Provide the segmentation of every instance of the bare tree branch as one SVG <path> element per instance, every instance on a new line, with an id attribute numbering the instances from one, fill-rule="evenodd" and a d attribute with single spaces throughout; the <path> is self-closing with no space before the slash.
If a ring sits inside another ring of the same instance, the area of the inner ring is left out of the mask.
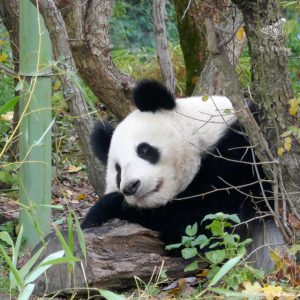
<path id="1" fill-rule="evenodd" d="M 176 85 L 173 67 L 169 51 L 168 50 L 168 45 L 167 32 L 165 22 L 165 12 L 166 0 L 153 0 L 153 21 L 156 45 L 157 56 L 163 80 L 166 86 L 169 90 L 175 94 L 175 89 Z"/>

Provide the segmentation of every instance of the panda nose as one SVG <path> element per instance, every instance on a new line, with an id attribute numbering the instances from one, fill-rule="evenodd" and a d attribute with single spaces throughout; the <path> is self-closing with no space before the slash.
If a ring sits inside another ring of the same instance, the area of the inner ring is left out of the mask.
<path id="1" fill-rule="evenodd" d="M 125 196 L 130 196 L 134 195 L 137 191 L 141 184 L 140 180 L 135 180 L 131 182 L 122 190 L 122 191 Z"/>

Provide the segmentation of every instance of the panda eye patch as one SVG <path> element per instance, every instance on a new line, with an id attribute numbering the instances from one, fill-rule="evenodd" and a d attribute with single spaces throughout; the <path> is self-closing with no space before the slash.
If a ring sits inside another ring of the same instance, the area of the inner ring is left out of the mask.
<path id="1" fill-rule="evenodd" d="M 156 148 L 152 146 L 147 143 L 142 143 L 138 145 L 136 151 L 139 157 L 145 160 L 150 162 L 151 164 L 155 164 L 159 161 L 160 155 L 159 150 Z"/>

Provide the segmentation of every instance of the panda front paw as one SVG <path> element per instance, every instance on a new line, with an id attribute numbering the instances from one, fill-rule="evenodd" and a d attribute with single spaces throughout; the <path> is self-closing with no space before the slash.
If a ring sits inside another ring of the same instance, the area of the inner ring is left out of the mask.
<path id="1" fill-rule="evenodd" d="M 101 226 L 104 223 L 113 218 L 117 218 L 122 207 L 124 200 L 124 196 L 120 193 L 114 192 L 105 195 L 96 203 L 91 207 L 89 211 L 81 225 L 82 229 Z"/>

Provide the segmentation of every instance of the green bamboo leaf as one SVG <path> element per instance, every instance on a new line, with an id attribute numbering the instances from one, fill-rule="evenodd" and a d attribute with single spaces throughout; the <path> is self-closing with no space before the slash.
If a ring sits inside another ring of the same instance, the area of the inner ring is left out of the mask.
<path id="1" fill-rule="evenodd" d="M 0 244 L 0 250 L 2 251 L 3 257 L 8 265 L 11 272 L 12 272 L 13 276 L 17 283 L 20 289 L 23 289 L 24 285 L 20 276 L 17 269 L 16 268 L 11 260 L 2 246 Z M 11 281 L 11 287 L 15 287 L 13 283 Z"/>
<path id="2" fill-rule="evenodd" d="M 106 299 L 107 300 L 125 300 L 126 298 L 124 296 L 120 295 L 117 294 L 107 290 L 99 289 L 99 291 L 100 295 Z"/>
<path id="3" fill-rule="evenodd" d="M 19 255 L 19 251 L 22 240 L 23 234 L 23 226 L 21 225 L 18 235 L 15 246 L 13 253 L 13 263 L 15 267 L 17 264 L 18 259 Z"/>
<path id="4" fill-rule="evenodd" d="M 4 231 L 2 232 L 0 232 L 0 239 L 7 243 L 7 244 L 13 248 L 14 251 L 14 245 L 13 241 L 8 233 L 9 232 Z"/>
<path id="5" fill-rule="evenodd" d="M 46 262 L 39 265 L 41 267 L 47 266 L 49 265 L 51 266 L 59 264 L 74 262 L 76 262 L 80 261 L 80 259 L 74 256 L 72 257 L 64 257 L 50 260 Z"/>
<path id="6" fill-rule="evenodd" d="M 36 284 L 28 284 L 22 291 L 19 295 L 18 298 L 18 300 L 26 300 L 30 299 L 30 297 L 34 289 L 35 285 Z"/>
<path id="7" fill-rule="evenodd" d="M 68 235 L 68 246 L 72 254 L 74 253 L 74 240 L 73 229 L 73 225 L 72 216 L 70 212 L 68 215 L 67 221 Z"/>
<path id="8" fill-rule="evenodd" d="M 226 275 L 241 259 L 243 256 L 244 255 L 239 255 L 235 257 L 226 262 L 220 269 L 212 279 L 208 286 L 208 288 L 213 286 L 214 285 Z"/>
<path id="9" fill-rule="evenodd" d="M 22 280 L 26 277 L 33 266 L 37 261 L 41 254 L 44 250 L 47 247 L 45 246 L 41 247 L 26 263 L 19 271 L 19 274 Z"/>
<path id="10" fill-rule="evenodd" d="M 73 255 L 73 254 L 70 250 L 66 242 L 59 229 L 56 225 L 53 225 L 55 232 L 59 240 L 64 251 L 65 251 L 65 255 L 68 257 L 72 257 Z"/>
<path id="11" fill-rule="evenodd" d="M 74 214 L 75 223 L 75 227 L 79 243 L 80 247 L 81 250 L 85 260 L 86 262 L 87 257 L 86 246 L 84 237 L 80 224 L 76 215 Z"/>
<path id="12" fill-rule="evenodd" d="M 32 271 L 26 278 L 24 282 L 26 285 L 34 281 L 35 280 L 53 265 L 46 265 L 46 263 L 52 260 L 59 258 L 60 258 L 66 253 L 62 250 L 61 250 L 49 255 Z"/>

